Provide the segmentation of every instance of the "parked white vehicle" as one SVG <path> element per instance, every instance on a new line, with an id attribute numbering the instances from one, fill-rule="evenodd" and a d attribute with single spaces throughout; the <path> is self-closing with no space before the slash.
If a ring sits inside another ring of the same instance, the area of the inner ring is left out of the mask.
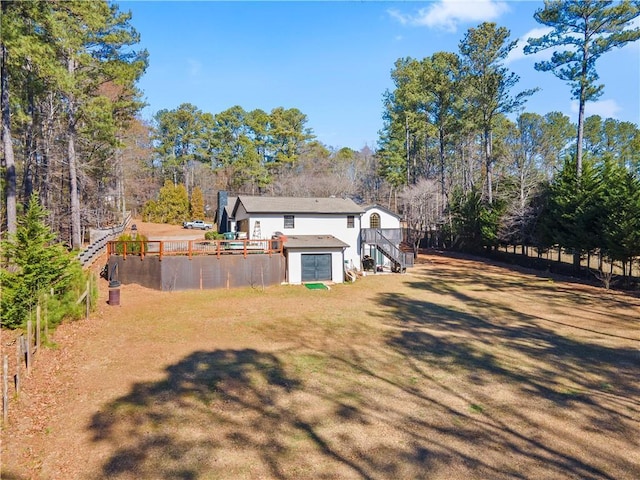
<path id="1" fill-rule="evenodd" d="M 192 220 L 194 221 L 187 222 L 183 222 L 183 228 L 190 229 L 197 229 L 208 230 L 210 229 L 214 226 L 201 220 Z"/>

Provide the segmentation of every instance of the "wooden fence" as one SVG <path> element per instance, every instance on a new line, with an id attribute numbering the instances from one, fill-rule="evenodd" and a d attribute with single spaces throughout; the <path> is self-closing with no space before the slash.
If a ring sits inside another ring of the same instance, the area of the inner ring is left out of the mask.
<path id="1" fill-rule="evenodd" d="M 43 342 L 48 340 L 48 316 L 45 299 L 44 313 L 39 302 L 36 308 L 35 331 L 32 318 L 28 320 L 26 333 L 17 337 L 15 344 L 16 345 L 15 362 L 11 362 L 8 354 L 3 355 L 2 379 L 2 394 L 3 424 L 7 424 L 9 420 L 9 405 L 10 401 L 9 392 L 10 377 L 14 387 L 15 399 L 19 398 L 24 375 L 27 379 L 32 372 L 35 356 L 40 350 Z M 87 281 L 85 290 L 77 300 L 77 304 L 84 302 L 86 306 L 85 315 L 88 320 L 91 307 L 91 281 Z M 13 370 L 12 374 L 10 366 Z"/>
<path id="2" fill-rule="evenodd" d="M 503 245 L 487 254 L 489 257 L 531 268 L 582 278 L 588 281 L 598 281 L 605 289 L 614 288 L 629 290 L 635 290 L 640 289 L 640 258 L 634 258 L 624 264 L 620 262 L 611 262 L 599 252 L 591 252 L 581 255 L 579 269 L 574 264 L 574 255 L 569 251 L 556 247 L 543 250 L 539 250 L 534 247 L 515 245 L 505 246 Z"/>
<path id="3" fill-rule="evenodd" d="M 626 264 L 626 268 L 624 271 L 619 261 L 612 264 L 602 255 L 598 252 L 594 252 L 581 255 L 580 267 L 589 270 L 595 270 L 610 271 L 615 275 L 626 275 L 630 277 L 640 277 L 640 258 L 636 258 L 631 262 Z M 555 247 L 543 250 L 539 250 L 535 247 L 530 246 L 512 245 L 507 246 L 499 246 L 498 251 L 534 259 L 542 259 L 553 262 L 569 265 L 573 265 L 573 254 L 567 252 L 561 248 Z"/>

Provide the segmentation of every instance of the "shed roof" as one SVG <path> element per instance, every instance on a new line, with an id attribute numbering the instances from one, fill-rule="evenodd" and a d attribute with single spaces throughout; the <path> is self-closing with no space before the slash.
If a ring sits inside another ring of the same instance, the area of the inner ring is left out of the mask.
<path id="1" fill-rule="evenodd" d="M 287 239 L 284 246 L 286 249 L 297 248 L 347 248 L 349 245 L 342 241 L 331 235 L 287 235 Z"/>
<path id="2" fill-rule="evenodd" d="M 351 199 L 337 198 L 332 197 L 326 198 L 292 197 L 239 196 L 234 209 L 233 214 L 235 214 L 237 207 L 241 202 L 248 214 L 257 213 L 300 214 L 306 213 L 309 214 L 361 214 L 365 211 Z"/>

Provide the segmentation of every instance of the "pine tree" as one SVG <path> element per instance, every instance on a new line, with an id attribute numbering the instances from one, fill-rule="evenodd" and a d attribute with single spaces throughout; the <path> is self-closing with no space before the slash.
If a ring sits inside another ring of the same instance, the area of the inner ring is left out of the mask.
<path id="1" fill-rule="evenodd" d="M 459 45 L 462 62 L 463 82 L 464 95 L 468 102 L 467 115 L 472 118 L 482 132 L 488 204 L 493 203 L 493 166 L 494 162 L 492 133 L 501 115 L 510 113 L 519 109 L 537 89 L 532 89 L 521 92 L 513 96 L 510 91 L 519 82 L 519 77 L 502 65 L 510 52 L 517 43 L 509 40 L 510 31 L 503 27 L 497 27 L 496 23 L 486 22 L 475 28 L 470 28 Z"/>
<path id="2" fill-rule="evenodd" d="M 640 28 L 632 28 L 631 21 L 640 15 L 640 4 L 636 1 L 625 0 L 621 2 L 594 0 L 546 0 L 544 8 L 536 11 L 534 17 L 539 23 L 552 28 L 551 32 L 539 38 L 530 38 L 524 49 L 525 53 L 530 54 L 551 48 L 563 48 L 564 50 L 554 51 L 551 60 L 535 63 L 535 69 L 542 71 L 551 71 L 559 78 L 568 82 L 572 88 L 572 98 L 578 100 L 579 104 L 576 157 L 576 176 L 581 177 L 585 108 L 586 101 L 595 101 L 602 93 L 604 86 L 596 83 L 599 77 L 595 68 L 596 61 L 603 54 L 617 47 L 621 47 L 640 38 Z"/>

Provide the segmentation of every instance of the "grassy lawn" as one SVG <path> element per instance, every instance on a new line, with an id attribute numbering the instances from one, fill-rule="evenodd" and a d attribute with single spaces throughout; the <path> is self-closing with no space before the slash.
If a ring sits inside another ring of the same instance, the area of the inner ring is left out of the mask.
<path id="1" fill-rule="evenodd" d="M 162 293 L 124 285 L 121 307 L 101 307 L 98 320 L 74 328 L 90 328 L 92 335 L 68 341 L 67 349 L 84 360 L 55 373 L 63 378 L 74 377 L 73 385 L 62 381 L 56 391 L 62 399 L 83 398 L 81 407 L 69 402 L 30 435 L 31 456 L 15 445 L 16 425 L 4 431 L 12 478 L 63 478 L 156 479 L 518 479 L 640 479 L 640 299 L 467 260 L 428 256 L 406 275 L 370 275 L 350 285 L 335 285 L 329 291 L 291 287 Z"/>

